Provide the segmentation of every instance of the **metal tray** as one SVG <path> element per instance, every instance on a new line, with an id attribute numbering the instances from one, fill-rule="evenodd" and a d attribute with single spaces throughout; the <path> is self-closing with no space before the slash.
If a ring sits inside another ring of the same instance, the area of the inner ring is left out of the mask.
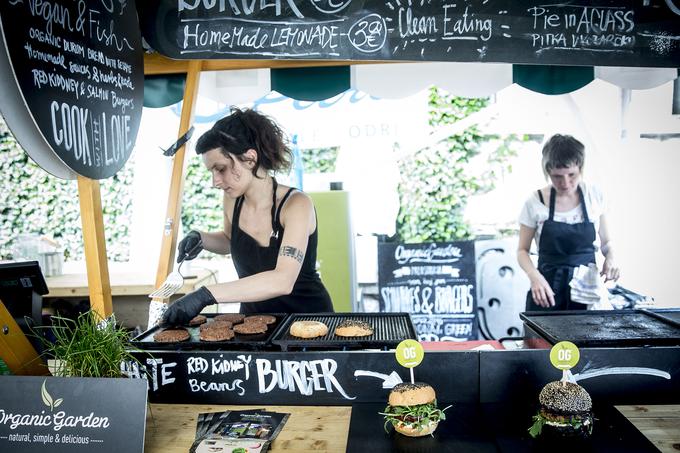
<path id="1" fill-rule="evenodd" d="M 656 345 L 680 345 L 680 326 L 670 320 L 644 310 L 620 310 L 598 311 L 585 310 L 579 311 L 532 312 L 520 313 L 520 317 L 528 327 L 552 344 L 565 340 L 570 341 L 581 347 L 637 346 Z"/>
<path id="2" fill-rule="evenodd" d="M 303 314 L 296 313 L 290 315 L 284 322 L 271 340 L 272 344 L 280 346 L 283 351 L 290 349 L 322 349 L 326 350 L 361 349 L 384 349 L 395 348 L 404 339 L 417 339 L 416 330 L 408 313 L 325 313 Z M 298 338 L 290 334 L 290 325 L 296 321 L 317 321 L 322 322 L 328 326 L 328 335 L 309 339 Z M 374 328 L 374 332 L 371 336 L 350 338 L 336 336 L 334 332 L 337 325 L 345 320 L 357 320 L 366 322 Z"/>
<path id="3" fill-rule="evenodd" d="M 268 331 L 262 334 L 247 335 L 235 333 L 235 337 L 231 340 L 212 342 L 201 341 L 199 335 L 199 327 L 185 327 L 189 332 L 191 336 L 189 340 L 181 342 L 171 343 L 154 342 L 153 335 L 164 328 L 157 326 L 144 332 L 136 337 L 131 341 L 131 345 L 142 350 L 190 350 L 194 349 L 207 350 L 263 350 L 270 346 L 270 341 L 273 336 L 283 324 L 288 314 L 280 313 L 273 313 L 272 316 L 276 317 L 276 322 L 268 326 Z M 205 314 L 208 319 L 208 323 L 213 322 L 214 317 L 219 314 Z M 247 314 L 244 316 L 251 316 L 256 314 Z"/>

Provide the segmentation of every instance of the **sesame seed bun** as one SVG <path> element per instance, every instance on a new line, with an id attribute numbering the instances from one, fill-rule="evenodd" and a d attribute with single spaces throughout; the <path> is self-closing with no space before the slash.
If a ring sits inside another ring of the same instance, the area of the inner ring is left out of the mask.
<path id="1" fill-rule="evenodd" d="M 584 388 L 577 384 L 569 382 L 554 381 L 547 384 L 541 391 L 539 395 L 539 402 L 541 406 L 553 412 L 565 414 L 578 414 L 591 411 L 592 407 L 592 401 L 590 396 Z"/>
<path id="2" fill-rule="evenodd" d="M 363 321 L 357 320 L 344 320 L 336 327 L 335 331 L 335 335 L 343 337 L 358 337 L 369 336 L 374 333 L 373 327 L 367 323 Z"/>
<path id="3" fill-rule="evenodd" d="M 388 404 L 391 406 L 412 406 L 431 403 L 436 399 L 436 394 L 433 388 L 428 384 L 420 382 L 412 383 L 401 383 L 396 385 L 389 394 L 389 399 Z"/>

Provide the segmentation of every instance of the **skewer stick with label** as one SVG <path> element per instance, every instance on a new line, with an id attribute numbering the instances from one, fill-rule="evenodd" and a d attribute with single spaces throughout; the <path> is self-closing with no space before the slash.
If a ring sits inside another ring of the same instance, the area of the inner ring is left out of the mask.
<path id="1" fill-rule="evenodd" d="M 399 343 L 395 351 L 395 355 L 398 363 L 404 367 L 409 368 L 410 372 L 411 383 L 415 383 L 413 369 L 421 363 L 424 357 L 424 350 L 422 346 L 418 341 L 411 339 L 407 339 Z"/>

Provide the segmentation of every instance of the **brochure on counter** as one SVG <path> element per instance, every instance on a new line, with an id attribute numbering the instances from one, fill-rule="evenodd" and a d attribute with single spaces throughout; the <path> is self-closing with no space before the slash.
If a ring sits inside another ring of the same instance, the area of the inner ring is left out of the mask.
<path id="1" fill-rule="evenodd" d="M 190 450 L 191 453 L 263 453 L 268 450 L 270 443 L 274 440 L 285 424 L 290 414 L 284 413 L 267 412 L 262 410 L 225 411 L 224 412 L 204 413 L 199 414 L 197 420 L 196 439 Z"/>

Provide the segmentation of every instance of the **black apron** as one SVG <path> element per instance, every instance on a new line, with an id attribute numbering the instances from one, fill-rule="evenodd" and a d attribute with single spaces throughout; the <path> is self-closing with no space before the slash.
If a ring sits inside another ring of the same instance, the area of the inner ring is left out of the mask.
<path id="1" fill-rule="evenodd" d="M 539 243 L 539 254 L 538 269 L 551 287 L 554 293 L 555 307 L 542 307 L 535 304 L 530 290 L 526 299 L 526 311 L 573 310 L 587 309 L 587 305 L 573 302 L 571 298 L 569 283 L 572 279 L 574 268 L 584 264 L 595 263 L 595 250 L 594 243 L 596 236 L 594 224 L 589 220 L 584 197 L 581 187 L 579 185 L 578 190 L 584 220 L 580 223 L 570 224 L 554 220 L 556 190 L 552 187 L 550 193 L 549 216 L 543 225 Z M 542 201 L 542 196 L 539 190 L 539 195 Z"/>
<path id="2" fill-rule="evenodd" d="M 316 271 L 316 264 L 318 237 L 318 226 L 309 238 L 306 252 L 301 269 L 291 294 L 253 303 L 241 303 L 240 312 L 245 314 L 258 313 L 307 313 L 334 312 L 330 297 Z M 271 211 L 272 221 L 272 233 L 268 246 L 263 247 L 252 237 L 239 228 L 239 218 L 244 199 L 242 195 L 236 200 L 232 222 L 231 241 L 231 254 L 238 276 L 242 278 L 275 268 L 284 231 L 280 223 L 280 214 L 282 206 L 294 190 L 293 187 L 286 193 L 277 209 L 276 204 L 276 192 L 278 185 L 274 178 L 273 183 L 273 202 Z"/>

